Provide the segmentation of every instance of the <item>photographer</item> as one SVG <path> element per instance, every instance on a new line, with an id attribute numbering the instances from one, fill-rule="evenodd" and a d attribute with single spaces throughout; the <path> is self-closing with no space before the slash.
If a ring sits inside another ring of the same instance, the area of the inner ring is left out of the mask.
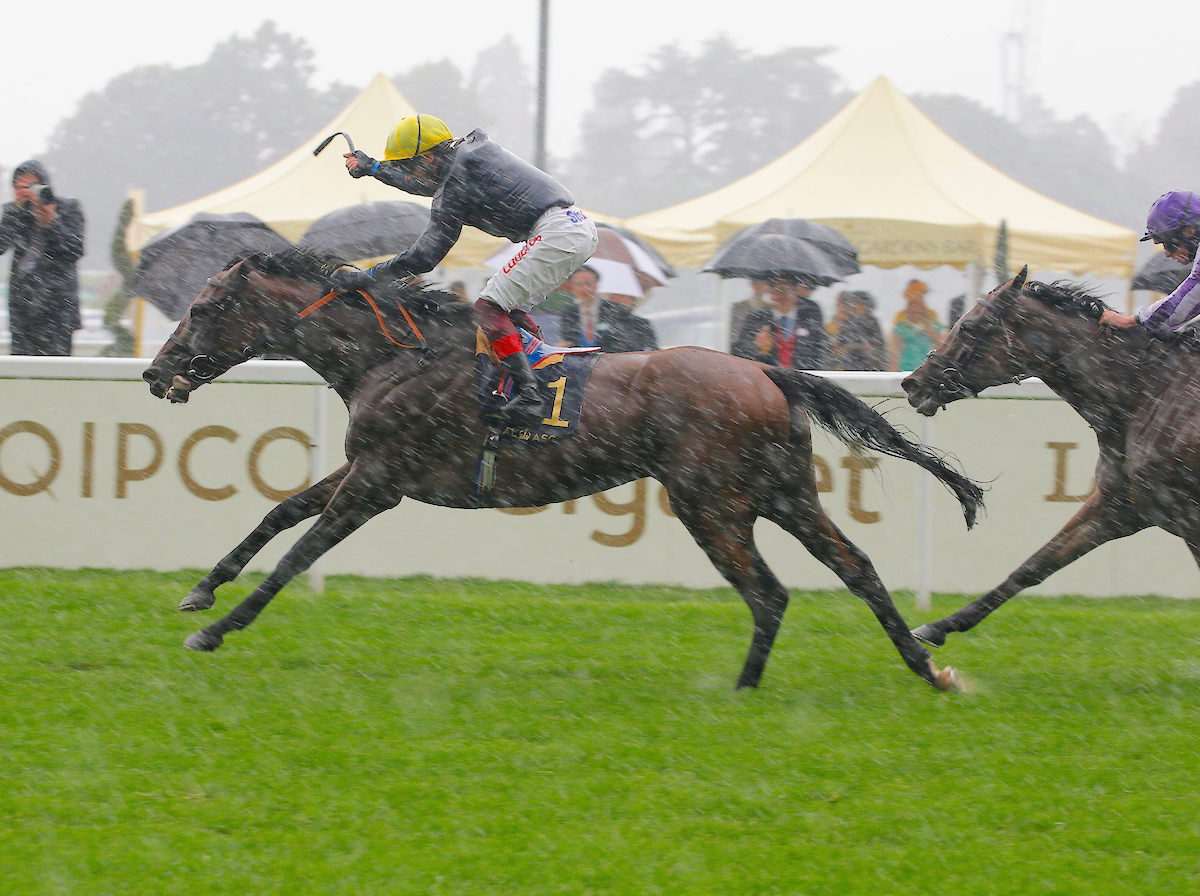
<path id="1" fill-rule="evenodd" d="M 0 227 L 0 254 L 13 248 L 8 303 L 12 355 L 70 355 L 73 330 L 81 328 L 76 264 L 84 249 L 84 218 L 77 200 L 54 196 L 45 168 L 39 162 L 31 160 L 18 165 L 13 174 L 14 201 L 4 204 Z"/>

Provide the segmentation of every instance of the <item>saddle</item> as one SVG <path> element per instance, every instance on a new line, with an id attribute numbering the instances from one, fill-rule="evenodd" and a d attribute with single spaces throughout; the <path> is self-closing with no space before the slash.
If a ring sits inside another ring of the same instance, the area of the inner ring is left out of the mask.
<path id="1" fill-rule="evenodd" d="M 477 330 L 475 362 L 476 386 L 481 398 L 481 418 L 490 428 L 498 430 L 500 438 L 513 439 L 531 443 L 538 443 L 573 435 L 579 422 L 585 388 L 598 356 L 598 347 L 552 347 L 523 329 L 517 329 L 544 401 L 542 422 L 531 426 L 511 426 L 506 424 L 498 410 L 513 394 L 513 381 L 500 365 L 481 330 Z"/>
<path id="2" fill-rule="evenodd" d="M 543 418 L 534 426 L 511 426 L 503 420 L 498 410 L 513 395 L 513 380 L 500 366 L 484 334 L 478 330 L 475 357 L 476 386 L 481 398 L 481 418 L 488 428 L 476 474 L 476 500 L 482 504 L 491 493 L 495 480 L 495 459 L 501 440 L 517 441 L 533 446 L 572 436 L 576 432 L 581 414 L 584 391 L 599 354 L 598 347 L 553 347 L 524 330 L 517 328 L 543 399 Z"/>

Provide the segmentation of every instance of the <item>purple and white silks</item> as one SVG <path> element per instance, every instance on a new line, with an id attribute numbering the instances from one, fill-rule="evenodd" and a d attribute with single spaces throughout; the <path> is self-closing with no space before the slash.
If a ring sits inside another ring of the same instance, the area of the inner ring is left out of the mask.
<path id="1" fill-rule="evenodd" d="M 1200 251 L 1191 271 L 1186 279 L 1168 296 L 1139 310 L 1135 315 L 1141 324 L 1149 329 L 1179 331 L 1200 314 Z"/>

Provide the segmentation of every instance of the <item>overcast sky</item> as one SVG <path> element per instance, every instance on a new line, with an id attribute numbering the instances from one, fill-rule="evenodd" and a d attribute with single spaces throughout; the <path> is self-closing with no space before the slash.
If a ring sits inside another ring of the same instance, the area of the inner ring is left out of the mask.
<path id="1" fill-rule="evenodd" d="M 1123 147 L 1152 131 L 1177 87 L 1200 80 L 1200 64 L 1182 27 L 1169 27 L 1157 7 L 1129 0 L 907 0 L 856 0 L 848 3 L 802 0 L 734 0 L 726 4 L 684 4 L 639 0 L 551 0 L 549 147 L 554 155 L 568 154 L 577 138 L 579 116 L 591 103 L 591 84 L 610 66 L 637 71 L 656 48 L 672 41 L 688 49 L 721 32 L 753 51 L 768 52 L 791 46 L 829 46 L 829 61 L 850 89 L 860 90 L 882 73 L 905 92 L 954 92 L 1003 111 L 1002 46 L 1006 32 L 1025 31 L 1028 85 L 1061 115 L 1089 114 Z M 10 15 L 0 65 L 0 89 L 6 125 L 0 131 L 0 165 L 7 167 L 43 151 L 56 122 L 72 114 L 81 98 L 137 65 L 166 63 L 180 67 L 204 61 L 215 45 L 234 33 L 248 35 L 267 19 L 307 41 L 314 50 L 321 80 L 364 86 L 376 73 L 393 74 L 421 62 L 449 58 L 468 70 L 478 52 L 510 33 L 524 49 L 532 69 L 535 61 L 539 0 L 317 3 L 293 0 L 204 0 L 194 3 L 168 3 L 161 0 L 50 0 L 45 7 L 26 7 L 28 15 Z"/>

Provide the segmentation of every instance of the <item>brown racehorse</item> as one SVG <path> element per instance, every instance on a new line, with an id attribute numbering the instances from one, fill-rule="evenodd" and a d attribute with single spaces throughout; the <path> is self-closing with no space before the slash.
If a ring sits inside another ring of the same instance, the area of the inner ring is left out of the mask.
<path id="1" fill-rule="evenodd" d="M 948 633 L 969 630 L 1019 591 L 1036 584 L 1103 543 L 1155 526 L 1182 537 L 1200 563 L 1200 390 L 1196 383 L 1197 348 L 1154 338 L 1141 329 L 1121 330 L 1099 324 L 1105 303 L 1075 285 L 1026 282 L 1024 273 L 993 291 L 960 320 L 947 338 L 902 384 L 913 407 L 929 417 L 955 399 L 973 397 L 989 386 L 1036 376 L 1073 407 L 1096 433 L 1099 451 L 1095 475 L 1096 490 L 1058 534 L 989 593 L 949 616 L 917 628 L 913 634 L 932 646 L 942 646 Z"/>
<path id="2" fill-rule="evenodd" d="M 811 451 L 809 416 L 850 444 L 911 460 L 938 477 L 959 498 L 969 525 L 982 501 L 978 486 L 944 464 L 931 450 L 910 442 L 854 396 L 820 377 L 777 369 L 699 348 L 679 348 L 666 351 L 601 356 L 588 383 L 577 435 L 540 446 L 502 443 L 496 461 L 496 483 L 485 506 L 533 507 L 585 496 L 646 476 L 665 485 L 672 509 L 723 576 L 736 588 L 751 609 L 755 629 L 738 687 L 758 685 L 789 597 L 756 550 L 752 527 L 759 516 L 771 520 L 794 536 L 870 606 L 909 668 L 942 690 L 958 685 L 954 670 L 939 670 L 910 632 L 865 554 L 847 540 L 819 505 Z M 393 305 L 382 321 L 361 296 L 340 296 L 302 317 L 327 294 L 336 263 L 291 250 L 276 256 L 253 256 L 232 265 L 209 282 L 144 375 L 154 395 L 186 402 L 189 392 L 249 357 L 268 350 L 298 357 L 325 378 L 349 407 L 345 465 L 305 491 L 283 502 L 184 599 L 181 610 L 211 608 L 216 587 L 235 578 L 254 554 L 279 532 L 319 513 L 319 520 L 300 537 L 265 581 L 225 617 L 188 637 L 188 648 L 214 651 L 228 632 L 247 627 L 283 585 L 369 519 L 406 498 L 447 507 L 478 507 L 476 472 L 486 434 L 472 372 L 476 330 L 470 306 L 400 283 L 405 309 L 436 354 L 396 347 L 412 331 Z"/>

